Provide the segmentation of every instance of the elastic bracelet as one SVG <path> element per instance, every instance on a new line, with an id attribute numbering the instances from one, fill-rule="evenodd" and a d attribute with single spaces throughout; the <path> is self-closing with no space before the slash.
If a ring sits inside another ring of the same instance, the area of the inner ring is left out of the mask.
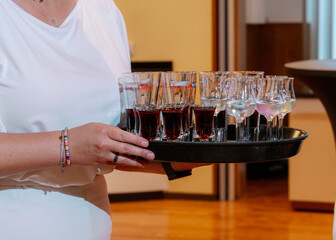
<path id="1" fill-rule="evenodd" d="M 64 173 L 64 170 L 66 166 L 64 159 L 64 139 L 65 135 L 64 134 L 64 130 L 62 130 L 61 137 L 61 144 L 60 159 L 60 165 L 61 173 Z"/>
<path id="2" fill-rule="evenodd" d="M 66 161 L 66 165 L 70 167 L 71 165 L 69 150 L 68 137 L 68 129 L 67 126 L 64 130 L 64 139 L 65 151 Z"/>

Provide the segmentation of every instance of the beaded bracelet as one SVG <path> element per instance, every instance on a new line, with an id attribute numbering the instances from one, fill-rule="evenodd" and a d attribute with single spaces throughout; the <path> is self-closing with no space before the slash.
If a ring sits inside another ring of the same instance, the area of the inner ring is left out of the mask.
<path id="1" fill-rule="evenodd" d="M 60 159 L 60 165 L 61 173 L 64 173 L 64 170 L 66 166 L 64 159 L 64 135 L 65 137 L 64 132 L 64 130 L 62 130 L 61 137 L 60 136 L 61 144 Z"/>
<path id="2" fill-rule="evenodd" d="M 67 126 L 64 130 L 64 139 L 65 151 L 66 161 L 66 165 L 70 167 L 71 165 L 69 150 L 68 137 L 68 129 Z"/>

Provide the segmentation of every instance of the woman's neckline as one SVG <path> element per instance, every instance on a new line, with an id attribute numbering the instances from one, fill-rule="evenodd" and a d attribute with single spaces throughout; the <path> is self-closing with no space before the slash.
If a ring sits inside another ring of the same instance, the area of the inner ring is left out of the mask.
<path id="1" fill-rule="evenodd" d="M 73 17 L 77 11 L 80 5 L 82 0 L 77 0 L 77 2 L 76 4 L 69 14 L 59 26 L 53 26 L 39 19 L 26 11 L 21 7 L 17 4 L 11 0 L 7 0 L 17 11 L 21 13 L 25 16 L 41 25 L 48 27 L 52 29 L 59 29 L 65 26 Z"/>

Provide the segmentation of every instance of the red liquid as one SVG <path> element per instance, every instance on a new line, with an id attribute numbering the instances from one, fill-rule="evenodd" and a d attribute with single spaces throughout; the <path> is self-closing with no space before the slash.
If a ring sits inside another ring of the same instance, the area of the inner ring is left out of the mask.
<path id="1" fill-rule="evenodd" d="M 135 120 L 136 114 L 134 110 L 132 109 L 126 109 L 126 119 L 127 123 L 126 123 L 127 125 L 126 126 L 128 131 L 134 131 L 135 129 Z"/>
<path id="2" fill-rule="evenodd" d="M 152 140 L 156 139 L 158 132 L 158 128 L 160 117 L 160 112 L 159 110 L 143 111 L 138 111 L 138 112 L 140 120 L 140 135 L 148 140 Z"/>
<path id="3" fill-rule="evenodd" d="M 195 107 L 194 110 L 196 125 L 196 131 L 198 135 L 199 135 L 201 139 L 207 139 L 211 136 L 213 127 L 213 123 L 215 108 L 213 107 L 205 107 L 201 108 L 199 107 Z"/>
<path id="4" fill-rule="evenodd" d="M 189 127 L 193 127 L 193 119 L 194 107 L 192 106 L 190 106 L 190 110 L 189 114 L 190 112 L 189 117 Z"/>
<path id="5" fill-rule="evenodd" d="M 189 124 L 190 126 L 189 122 L 190 118 L 189 117 L 189 106 L 185 106 L 183 109 L 182 120 L 182 124 L 184 133 L 187 133 L 189 130 Z"/>
<path id="6" fill-rule="evenodd" d="M 134 108 L 135 119 L 135 123 L 136 133 L 139 133 L 140 123 L 140 119 L 138 111 L 135 109 Z"/>
<path id="7" fill-rule="evenodd" d="M 181 133 L 182 115 L 184 110 L 176 108 L 170 108 L 168 109 L 163 109 L 162 112 L 164 127 L 165 131 L 165 135 L 168 141 L 169 140 L 177 140 Z"/>

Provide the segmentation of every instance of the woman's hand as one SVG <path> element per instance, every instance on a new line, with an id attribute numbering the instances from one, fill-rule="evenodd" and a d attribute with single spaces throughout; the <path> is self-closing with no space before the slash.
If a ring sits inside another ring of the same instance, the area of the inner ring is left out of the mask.
<path id="1" fill-rule="evenodd" d="M 70 128 L 68 134 L 70 157 L 72 164 L 85 165 L 89 165 L 114 164 L 118 166 L 137 167 L 143 168 L 148 166 L 148 162 L 146 160 L 153 160 L 155 158 L 154 153 L 149 150 L 145 149 L 149 144 L 147 140 L 125 131 L 124 131 L 117 127 L 99 123 L 90 123 L 85 125 L 71 129 Z M 120 154 L 118 158 L 117 163 L 113 163 L 116 153 Z M 141 160 L 136 157 L 144 158 L 145 160 Z"/>

